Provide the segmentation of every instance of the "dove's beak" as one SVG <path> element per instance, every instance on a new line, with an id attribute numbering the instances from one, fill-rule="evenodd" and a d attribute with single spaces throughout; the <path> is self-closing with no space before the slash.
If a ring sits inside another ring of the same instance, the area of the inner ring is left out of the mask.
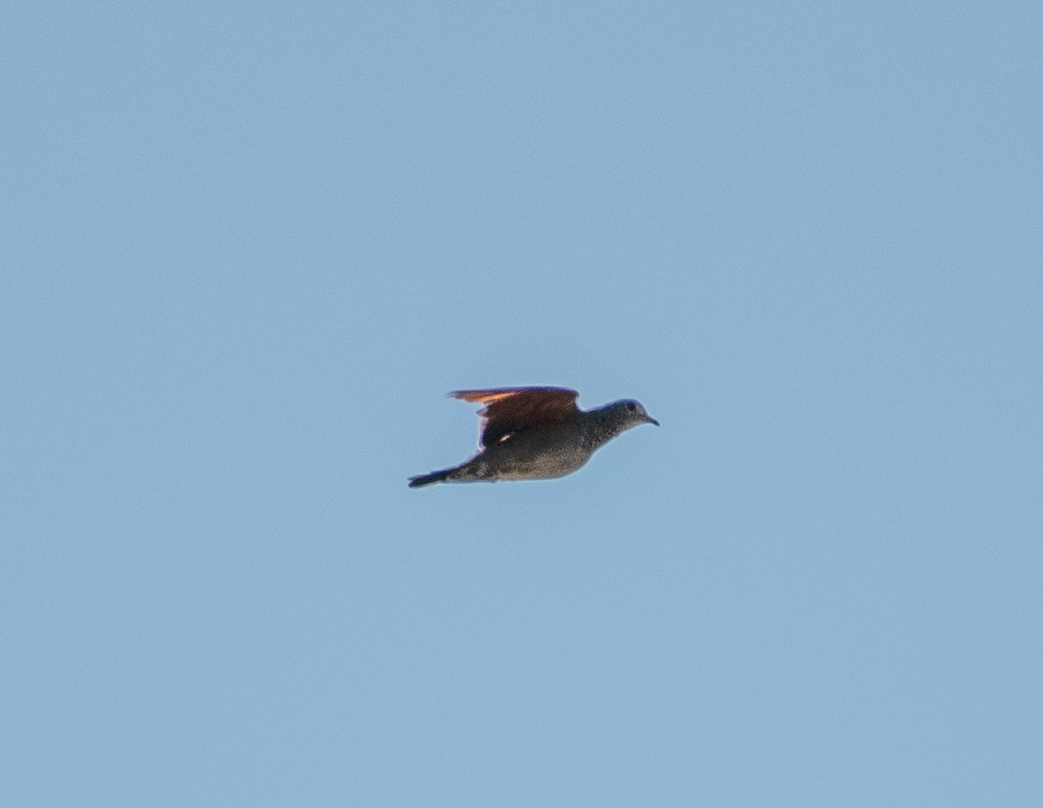
<path id="1" fill-rule="evenodd" d="M 658 426 L 660 426 L 660 423 L 655 419 L 650 416 L 646 415 L 645 416 L 645 421 L 651 424 Z"/>

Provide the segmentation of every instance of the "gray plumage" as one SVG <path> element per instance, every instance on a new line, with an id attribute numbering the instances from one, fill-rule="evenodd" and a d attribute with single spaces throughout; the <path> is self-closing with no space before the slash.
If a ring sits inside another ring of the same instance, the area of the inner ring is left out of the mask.
<path id="1" fill-rule="evenodd" d="M 462 400 L 483 404 L 478 453 L 460 466 L 410 478 L 410 487 L 419 487 L 439 482 L 459 482 L 540 479 L 549 479 L 567 475 L 581 468 L 598 448 L 622 432 L 643 423 L 658 424 L 636 400 L 621 400 L 590 411 L 580 411 L 576 405 L 577 391 L 552 387 L 523 387 L 454 392 L 449 395 Z"/>

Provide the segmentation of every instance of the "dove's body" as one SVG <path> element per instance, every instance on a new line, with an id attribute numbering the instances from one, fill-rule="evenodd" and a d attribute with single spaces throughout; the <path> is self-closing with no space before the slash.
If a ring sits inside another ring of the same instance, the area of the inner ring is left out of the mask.
<path id="1" fill-rule="evenodd" d="M 641 423 L 656 423 L 637 401 L 620 401 L 585 413 L 575 407 L 576 391 L 553 388 L 514 388 L 488 391 L 464 391 L 453 395 L 461 399 L 486 403 L 480 452 L 460 466 L 412 478 L 409 486 L 418 487 L 438 482 L 460 482 L 557 478 L 572 473 L 584 465 L 596 449 L 623 431 Z"/>

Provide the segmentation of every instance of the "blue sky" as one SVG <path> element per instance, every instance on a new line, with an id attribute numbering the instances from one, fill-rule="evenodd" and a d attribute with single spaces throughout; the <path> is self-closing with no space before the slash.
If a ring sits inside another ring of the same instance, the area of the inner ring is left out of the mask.
<path id="1" fill-rule="evenodd" d="M 16 3 L 6 10 L 0 49 L 4 117 L 0 206 L 0 683 L 0 803 L 15 806 L 1034 806 L 1043 804 L 1043 504 L 1043 148 L 1043 11 L 1038 3 L 596 3 L 116 4 Z M 447 390 L 529 384 L 574 386 L 586 407 L 637 397 L 663 425 L 624 434 L 577 474 L 557 481 L 406 488 L 407 477 L 461 462 L 475 447 L 474 407 L 444 398 Z"/>

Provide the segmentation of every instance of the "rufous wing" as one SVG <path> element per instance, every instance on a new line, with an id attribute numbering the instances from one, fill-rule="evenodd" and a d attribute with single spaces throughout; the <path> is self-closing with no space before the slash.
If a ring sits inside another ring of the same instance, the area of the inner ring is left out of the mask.
<path id="1" fill-rule="evenodd" d="M 523 430 L 541 426 L 562 423 L 576 418 L 579 412 L 576 403 L 578 392 L 570 389 L 553 387 L 522 387 L 481 390 L 454 391 L 450 396 L 462 400 L 485 405 L 478 413 L 482 420 L 480 427 L 480 447 L 486 447 L 508 438 L 512 435 Z"/>

